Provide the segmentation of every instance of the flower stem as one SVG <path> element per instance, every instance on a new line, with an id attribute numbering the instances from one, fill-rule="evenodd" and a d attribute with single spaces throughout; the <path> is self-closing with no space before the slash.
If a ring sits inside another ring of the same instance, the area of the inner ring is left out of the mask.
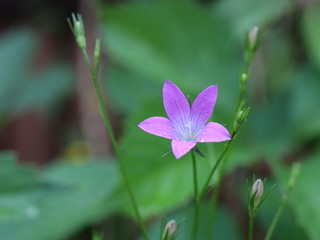
<path id="1" fill-rule="evenodd" d="M 197 173 L 196 160 L 194 151 L 191 151 L 192 157 L 193 172 L 194 190 L 194 196 L 195 200 L 194 205 L 194 217 L 192 237 L 192 240 L 196 240 L 197 238 L 198 225 L 199 217 L 199 199 L 198 190 Z"/>
<path id="2" fill-rule="evenodd" d="M 119 168 L 127 191 L 138 223 L 140 226 L 144 239 L 147 240 L 149 239 L 147 233 L 146 228 L 141 216 L 137 203 L 130 184 L 123 160 L 121 158 L 119 149 L 109 117 L 105 107 L 102 92 L 97 80 L 98 71 L 99 65 L 99 61 L 95 64 L 94 68 L 93 68 L 88 55 L 86 49 L 81 49 L 85 60 L 90 72 L 94 87 L 98 100 L 100 112 L 105 126 L 108 132 L 114 151 L 119 163 Z"/>
<path id="3" fill-rule="evenodd" d="M 270 226 L 267 232 L 265 240 L 270 240 L 277 223 L 279 223 L 278 222 L 286 204 L 290 193 L 295 184 L 297 176 L 299 175 L 300 169 L 300 164 L 296 163 L 295 162 L 292 166 L 289 181 L 288 187 L 286 191 L 283 195 L 281 199 L 281 201 L 279 205 L 276 213 L 274 216 Z"/>
<path id="4" fill-rule="evenodd" d="M 238 123 L 239 114 L 242 110 L 243 105 L 245 105 L 245 96 L 247 85 L 247 81 L 249 76 L 250 70 L 250 65 L 256 49 L 251 49 L 246 51 L 244 59 L 244 65 L 242 70 L 240 73 L 240 79 L 239 94 L 237 104 L 234 121 L 234 129 L 231 138 L 231 140 L 229 141 L 213 167 L 206 181 L 204 186 L 201 191 L 199 197 L 200 199 L 204 196 L 209 185 L 212 177 L 220 163 L 228 151 L 233 141 L 243 122 L 243 120 L 239 122 Z M 249 108 L 243 111 L 247 111 L 245 115 L 246 116 L 249 112 Z M 221 181 L 218 181 L 219 185 Z"/>
<path id="5" fill-rule="evenodd" d="M 267 234 L 265 240 L 270 240 L 276 225 L 281 215 L 285 205 L 287 201 L 287 195 L 284 195 L 282 198 L 281 202 L 274 217 L 273 218 L 272 222 L 267 232 Z"/>
<path id="6" fill-rule="evenodd" d="M 221 184 L 219 183 L 221 182 L 217 183 L 216 187 L 214 188 L 209 200 L 210 205 L 207 211 L 208 213 L 208 219 L 206 229 L 206 240 L 211 240 L 214 231 L 213 224 L 215 220 L 217 208 L 217 204 L 219 191 Z M 221 181 L 221 178 L 218 180 Z"/>
<path id="7" fill-rule="evenodd" d="M 251 213 L 250 215 L 249 213 L 249 227 L 248 236 L 248 240 L 252 240 L 253 238 L 253 232 L 254 218 Z"/>
<path id="8" fill-rule="evenodd" d="M 202 199 L 204 196 L 206 192 L 211 180 L 213 175 L 215 172 L 217 168 L 228 151 L 232 143 L 237 132 L 235 131 L 233 131 L 233 133 L 231 137 L 231 139 L 227 144 L 223 151 L 220 155 L 218 159 L 215 163 L 203 187 L 199 195 L 199 199 Z"/>

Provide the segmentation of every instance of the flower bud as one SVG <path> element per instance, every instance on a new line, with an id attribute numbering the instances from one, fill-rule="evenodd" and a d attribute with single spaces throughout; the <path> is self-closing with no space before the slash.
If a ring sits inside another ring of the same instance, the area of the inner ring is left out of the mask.
<path id="1" fill-rule="evenodd" d="M 80 14 L 74 15 L 76 14 L 72 14 L 72 22 L 68 19 L 69 24 L 74 35 L 76 39 L 76 41 L 78 45 L 81 49 L 85 49 L 86 47 L 86 42 L 84 26 L 82 18 Z"/>
<path id="2" fill-rule="evenodd" d="M 257 179 L 254 183 L 252 187 L 251 195 L 252 197 L 255 193 L 255 200 L 254 198 L 255 205 L 259 203 L 262 197 L 264 191 L 264 187 L 263 182 L 261 179 Z"/>
<path id="3" fill-rule="evenodd" d="M 173 239 L 174 236 L 177 230 L 177 224 L 175 220 L 171 220 L 166 224 L 162 237 L 163 240 L 169 240 Z"/>
<path id="4" fill-rule="evenodd" d="M 94 65 L 97 65 L 99 63 L 100 53 L 100 41 L 98 38 L 96 41 L 94 52 Z"/>
<path id="5" fill-rule="evenodd" d="M 243 109 L 245 110 L 240 110 L 237 114 L 236 118 L 234 122 L 234 130 L 237 131 L 239 127 L 245 120 L 250 110 L 249 106 L 248 108 Z"/>
<path id="6" fill-rule="evenodd" d="M 241 81 L 245 83 L 246 83 L 246 82 L 248 78 L 248 74 L 244 73 L 242 73 L 241 76 Z"/>
<path id="7" fill-rule="evenodd" d="M 247 37 L 248 41 L 248 46 L 250 51 L 254 51 L 256 49 L 258 42 L 259 27 L 256 26 L 252 28 L 249 32 Z"/>
<path id="8" fill-rule="evenodd" d="M 293 187 L 295 184 L 297 178 L 300 172 L 301 165 L 299 163 L 295 163 L 292 165 L 291 172 L 289 180 L 289 187 Z"/>

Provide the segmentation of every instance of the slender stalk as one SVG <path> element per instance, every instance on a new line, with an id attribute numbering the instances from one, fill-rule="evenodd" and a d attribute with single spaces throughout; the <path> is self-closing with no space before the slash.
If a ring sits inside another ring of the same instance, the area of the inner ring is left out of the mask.
<path id="1" fill-rule="evenodd" d="M 294 186 L 296 182 L 296 180 L 300 172 L 300 164 L 298 163 L 294 163 L 292 166 L 290 175 L 288 187 L 286 191 L 283 195 L 281 199 L 281 201 L 279 205 L 276 213 L 274 216 L 270 226 L 268 230 L 266 235 L 265 240 L 270 240 L 274 230 L 286 205 L 288 198 L 288 197 Z"/>
<path id="2" fill-rule="evenodd" d="M 277 224 L 279 219 L 281 215 L 287 200 L 287 197 L 283 198 L 282 199 L 282 200 L 273 219 L 271 224 L 268 230 L 267 234 L 265 238 L 265 240 L 270 240 L 276 225 Z"/>
<path id="3" fill-rule="evenodd" d="M 191 151 L 192 157 L 193 172 L 194 190 L 195 201 L 194 206 L 194 219 L 193 226 L 192 239 L 194 240 L 198 239 L 197 238 L 199 215 L 199 201 L 198 190 L 197 173 L 196 160 L 194 151 Z"/>
<path id="4" fill-rule="evenodd" d="M 251 213 L 250 215 L 249 213 L 249 227 L 248 236 L 248 240 L 252 240 L 253 238 L 253 232 L 254 218 Z"/>
<path id="5" fill-rule="evenodd" d="M 213 190 L 213 192 L 209 200 L 210 204 L 208 211 L 209 216 L 208 217 L 207 227 L 206 232 L 206 239 L 208 240 L 212 240 L 213 231 L 214 229 L 212 226 L 213 223 L 215 219 L 217 206 L 218 196 L 221 184 L 220 183 L 221 179 L 220 177 L 219 181 Z"/>
<path id="6" fill-rule="evenodd" d="M 143 236 L 145 240 L 149 240 L 147 233 L 146 228 L 143 221 L 135 198 L 131 187 L 125 167 L 124 163 L 120 155 L 118 144 L 115 137 L 111 122 L 106 110 L 104 103 L 102 92 L 97 80 L 98 68 L 99 64 L 95 64 L 95 68 L 93 69 L 88 55 L 86 50 L 82 49 L 83 54 L 86 62 L 88 66 L 93 83 L 94 87 L 98 100 L 100 112 L 105 126 L 108 132 L 114 151 L 119 163 L 120 172 L 123 178 L 124 184 L 126 188 L 131 202 L 134 210 L 135 215 L 142 231 Z"/>
<path id="7" fill-rule="evenodd" d="M 268 230 L 266 235 L 265 240 L 270 240 L 276 226 L 276 225 L 278 222 L 286 204 L 288 199 L 288 196 L 292 188 L 293 187 L 289 187 L 286 192 L 282 197 L 281 201 L 278 207 L 276 214 L 274 216 L 270 226 Z"/>
<path id="8" fill-rule="evenodd" d="M 215 163 L 204 185 L 201 190 L 199 195 L 199 199 L 202 199 L 204 196 L 206 192 L 211 180 L 213 175 L 215 172 L 217 168 L 228 151 L 233 141 L 236 134 L 236 131 L 233 131 L 233 133 L 231 137 L 231 139 L 227 144 L 223 151 L 220 155 L 216 162 Z"/>
<path id="9" fill-rule="evenodd" d="M 234 123 L 236 122 L 240 112 L 242 108 L 245 103 L 245 96 L 247 84 L 247 82 L 250 70 L 250 64 L 254 55 L 255 51 L 256 50 L 249 50 L 251 51 L 246 51 L 243 68 L 241 72 L 240 79 L 239 93 L 236 110 L 234 119 Z M 211 171 L 199 196 L 200 200 L 203 197 L 206 192 L 207 188 L 209 185 L 212 177 L 220 163 L 228 151 L 236 135 L 242 124 L 241 122 L 236 128 L 235 126 L 232 134 L 231 139 L 227 144 L 223 151 L 220 155 L 214 166 Z"/>

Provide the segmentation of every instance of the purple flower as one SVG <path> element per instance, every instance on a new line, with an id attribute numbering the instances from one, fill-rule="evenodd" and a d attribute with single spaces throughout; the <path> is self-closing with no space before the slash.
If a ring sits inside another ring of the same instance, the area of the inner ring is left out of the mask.
<path id="1" fill-rule="evenodd" d="M 169 119 L 162 117 L 152 117 L 145 120 L 138 125 L 143 130 L 151 134 L 165 138 L 172 139 L 172 147 L 173 153 L 178 160 L 180 158 L 195 147 L 197 142 L 217 142 L 226 141 L 231 139 L 230 135 L 227 129 L 219 123 L 213 122 L 207 123 L 212 113 L 216 102 L 218 91 L 217 85 L 210 86 L 201 92 L 197 97 L 190 108 L 188 101 L 182 92 L 175 84 L 168 80 L 164 82 L 163 93 L 163 101 L 165 110 Z"/>

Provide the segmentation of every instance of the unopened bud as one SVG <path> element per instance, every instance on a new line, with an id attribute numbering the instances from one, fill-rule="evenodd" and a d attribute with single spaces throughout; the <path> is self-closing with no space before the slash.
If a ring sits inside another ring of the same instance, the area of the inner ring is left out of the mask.
<path id="1" fill-rule="evenodd" d="M 297 178 L 300 172 L 301 165 L 299 163 L 295 163 L 292 165 L 291 172 L 289 182 L 289 187 L 293 187 L 295 184 Z"/>
<path id="2" fill-rule="evenodd" d="M 74 14 L 72 17 L 73 23 L 74 33 L 77 43 L 81 49 L 85 49 L 86 48 L 86 44 L 85 33 L 84 26 L 82 18 L 80 14 L 77 14 L 77 18 Z"/>
<path id="3" fill-rule="evenodd" d="M 249 31 L 248 35 L 247 39 L 248 37 L 248 43 L 250 51 L 254 51 L 256 49 L 258 42 L 259 27 L 256 26 L 254 27 Z"/>
<path id="4" fill-rule="evenodd" d="M 257 179 L 254 183 L 252 187 L 251 195 L 252 197 L 255 193 L 255 204 L 258 204 L 260 201 L 262 197 L 264 191 L 264 187 L 263 182 L 261 179 Z"/>
<path id="5" fill-rule="evenodd" d="M 248 108 L 244 109 L 245 110 L 240 110 L 237 114 L 234 124 L 234 130 L 236 130 L 237 131 L 239 127 L 245 120 L 250 110 L 249 106 Z"/>
<path id="6" fill-rule="evenodd" d="M 248 75 L 246 73 L 242 73 L 241 76 L 241 80 L 242 82 L 246 82 L 248 78 Z"/>
<path id="7" fill-rule="evenodd" d="M 99 63 L 100 53 L 100 41 L 98 38 L 96 41 L 94 52 L 94 65 L 97 65 Z"/>
<path id="8" fill-rule="evenodd" d="M 177 224 L 175 220 L 171 220 L 166 224 L 163 234 L 162 239 L 164 240 L 166 240 L 164 239 L 169 240 L 173 239 L 174 236 L 177 230 Z"/>

